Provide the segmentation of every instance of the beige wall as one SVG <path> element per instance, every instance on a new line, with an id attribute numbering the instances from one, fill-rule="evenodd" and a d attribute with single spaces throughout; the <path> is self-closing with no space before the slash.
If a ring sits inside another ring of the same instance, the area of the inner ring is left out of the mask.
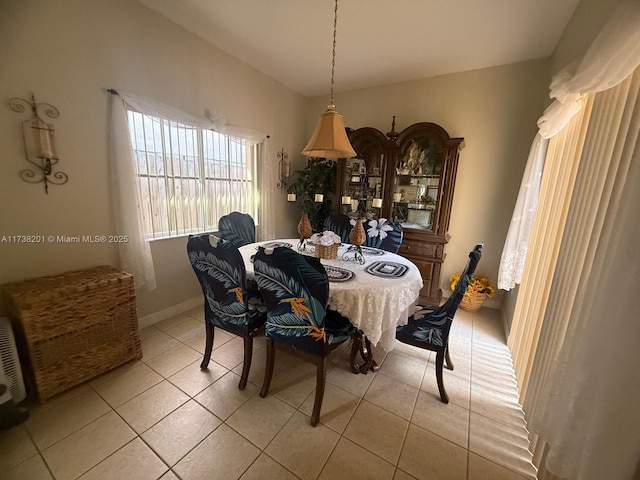
<path id="1" fill-rule="evenodd" d="M 371 125 L 385 133 L 390 131 L 392 116 L 396 114 L 396 130 L 400 131 L 413 123 L 427 121 L 439 124 L 453 137 L 464 137 L 466 146 L 461 153 L 449 232 L 452 238 L 446 248 L 447 255 L 440 284 L 444 291 L 449 289 L 448 277 L 463 268 L 468 253 L 476 242 L 484 243 L 483 257 L 478 268 L 478 273 L 487 276 L 496 284 L 499 261 L 530 146 L 537 130 L 536 122 L 547 103 L 548 61 L 539 60 L 342 93 L 335 96 L 337 108 L 344 115 L 346 125 L 355 128 Z M 326 107 L 327 98 L 314 98 L 308 121 L 308 129 L 312 129 L 317 116 Z M 502 291 L 488 304 L 498 308 L 502 304 Z"/>
<path id="2" fill-rule="evenodd" d="M 305 123 L 308 100 L 131 0 L 5 0 L 0 3 L 0 153 L 3 172 L 0 178 L 0 235 L 108 235 L 114 232 L 107 171 L 107 87 L 142 94 L 198 115 L 205 109 L 225 114 L 227 122 L 269 132 L 274 158 L 268 160 L 276 165 L 275 152 L 283 145 L 287 151 L 298 150 L 305 140 Z M 20 123 L 28 116 L 13 112 L 6 106 L 10 97 L 26 97 L 34 91 L 37 101 L 54 104 L 60 111 L 60 118 L 54 121 L 61 170 L 70 176 L 65 186 L 51 186 L 49 195 L 45 195 L 42 186 L 25 184 L 19 177 L 20 170 L 27 167 L 21 143 Z M 118 254 L 115 244 L 44 244 L 32 245 L 0 243 L 0 283 L 68 271 L 103 264 L 118 265 Z M 138 293 L 139 313 L 143 316 L 199 296 L 200 291 L 185 254 L 186 238 L 152 242 L 152 250 L 158 281 L 158 290 Z M 297 218 L 291 214 L 284 194 L 277 205 L 277 235 L 292 236 Z"/>

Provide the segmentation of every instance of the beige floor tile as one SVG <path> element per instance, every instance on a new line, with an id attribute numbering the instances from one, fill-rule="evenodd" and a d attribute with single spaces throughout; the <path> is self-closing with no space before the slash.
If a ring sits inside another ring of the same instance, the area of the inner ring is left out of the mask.
<path id="1" fill-rule="evenodd" d="M 150 337 L 141 342 L 142 346 L 143 358 L 144 361 L 148 361 L 159 354 L 168 350 L 173 347 L 177 346 L 180 342 L 178 340 L 163 332 Z"/>
<path id="2" fill-rule="evenodd" d="M 90 384 L 86 382 L 77 386 L 48 398 L 45 403 L 37 403 L 35 399 L 33 401 L 28 407 L 31 413 L 40 412 L 53 408 L 71 399 L 76 396 L 92 391 Z M 135 360 L 104 374 L 96 378 L 101 378 L 108 375 L 116 370 L 125 371 L 133 366 L 140 363 L 138 360 Z"/>
<path id="3" fill-rule="evenodd" d="M 159 480 L 180 480 L 178 476 L 177 476 L 170 470 L 161 477 L 160 478 Z"/>
<path id="4" fill-rule="evenodd" d="M 191 338 L 183 342 L 203 355 L 205 350 L 206 338 L 205 327 L 203 324 L 202 328 L 202 332 Z M 215 350 L 224 344 L 237 337 L 237 336 L 228 333 L 221 329 L 215 329 L 214 340 L 213 344 L 212 349 Z"/>
<path id="5" fill-rule="evenodd" d="M 316 366 L 309 363 L 304 363 L 294 367 L 283 370 L 273 376 L 270 386 L 269 395 L 274 395 L 291 405 L 297 408 L 305 401 L 311 391 L 315 389 L 317 381 L 316 374 Z"/>
<path id="6" fill-rule="evenodd" d="M 197 335 L 201 334 L 205 331 L 205 327 L 204 323 L 194 319 L 190 319 L 173 327 L 167 329 L 163 332 L 183 342 Z"/>
<path id="7" fill-rule="evenodd" d="M 264 451 L 270 456 L 303 480 L 312 480 L 316 479 L 339 439 L 339 435 L 335 432 L 321 424 L 313 428 L 310 424 L 310 418 L 300 412 L 296 412 L 285 426 Z"/>
<path id="8" fill-rule="evenodd" d="M 202 322 L 204 322 L 204 309 L 202 305 L 195 307 L 183 313 L 186 315 Z"/>
<path id="9" fill-rule="evenodd" d="M 221 425 L 222 421 L 216 417 L 194 400 L 190 400 L 171 413 L 141 435 L 144 440 L 168 465 L 173 466 L 201 441 Z"/>
<path id="10" fill-rule="evenodd" d="M 532 456 L 528 449 L 529 443 L 526 430 L 522 427 L 514 428 L 477 414 L 472 411 L 470 417 L 469 450 L 495 463 L 505 467 L 522 475 L 531 475 L 536 471 L 531 463 Z"/>
<path id="11" fill-rule="evenodd" d="M 132 398 L 157 384 L 163 380 L 161 376 L 146 365 L 141 363 L 136 366 L 115 377 L 109 379 L 103 382 L 99 382 L 93 385 L 94 390 L 112 407 L 116 408 Z"/>
<path id="12" fill-rule="evenodd" d="M 394 466 L 371 453 L 342 436 L 317 480 L 350 480 L 354 479 L 381 480 L 391 480 L 394 474 L 395 468 Z"/>
<path id="13" fill-rule="evenodd" d="M 484 480 L 488 479 L 495 480 L 522 480 L 526 477 L 507 469 L 473 453 L 469 453 L 468 480 Z M 527 477 L 530 478 L 535 479 L 535 477 Z"/>
<path id="14" fill-rule="evenodd" d="M 345 431 L 344 436 L 396 466 L 399 457 L 405 435 L 409 425 L 408 421 L 381 408 L 363 400 L 358 407 Z"/>
<path id="15" fill-rule="evenodd" d="M 419 389 L 393 379 L 380 372 L 376 377 L 365 394 L 364 399 L 401 417 L 408 421 L 411 417 Z"/>
<path id="16" fill-rule="evenodd" d="M 231 370 L 244 361 L 244 343 L 242 337 L 235 337 L 212 351 L 211 359 Z"/>
<path id="17" fill-rule="evenodd" d="M 473 383 L 471 385 L 470 410 L 510 426 L 517 428 L 524 428 L 526 425 L 522 408 L 518 403 L 517 396 L 513 393 L 505 393 Z"/>
<path id="18" fill-rule="evenodd" d="M 451 355 L 451 358 L 454 368 L 452 371 L 443 366 L 443 371 L 448 375 L 452 375 L 467 380 L 471 380 L 471 373 L 472 363 L 471 358 L 463 355 Z M 429 368 L 435 369 L 436 363 L 436 355 L 434 354 L 430 359 L 428 367 Z"/>
<path id="19" fill-rule="evenodd" d="M 176 373 L 202 357 L 198 352 L 183 344 L 180 344 L 160 354 L 145 362 L 148 366 L 161 375 L 166 378 Z"/>
<path id="20" fill-rule="evenodd" d="M 161 331 L 153 326 L 149 326 L 139 330 L 139 336 L 141 341 L 144 341 L 149 338 L 155 335 L 157 335 L 162 332 Z"/>
<path id="21" fill-rule="evenodd" d="M 0 473 L 23 462 L 36 454 L 37 450 L 27 431 L 23 425 L 18 425 L 8 430 L 0 431 Z"/>
<path id="22" fill-rule="evenodd" d="M 394 354 L 398 354 L 416 360 L 420 360 L 426 363 L 432 355 L 431 351 L 424 349 L 411 345 L 405 344 L 396 340 L 394 348 L 392 351 Z"/>
<path id="23" fill-rule="evenodd" d="M 119 449 L 135 437 L 133 430 L 114 412 L 110 412 L 43 451 L 44 458 L 57 480 L 75 479 Z"/>
<path id="24" fill-rule="evenodd" d="M 444 438 L 464 448 L 468 448 L 469 410 L 452 403 L 446 404 L 442 403 L 439 399 L 427 394 L 421 392 L 419 396 L 411 419 L 411 423 L 423 428 Z"/>
<path id="25" fill-rule="evenodd" d="M 228 418 L 231 414 L 258 392 L 258 388 L 249 382 L 244 390 L 239 390 L 238 385 L 240 377 L 232 372 L 229 372 L 204 390 L 194 398 L 198 402 L 218 417 L 224 420 Z"/>
<path id="26" fill-rule="evenodd" d="M 337 365 L 336 367 L 332 368 L 327 375 L 326 383 L 330 383 L 347 391 L 358 397 L 362 397 L 370 386 L 377 373 L 369 372 L 366 374 L 354 374 L 345 366 Z"/>
<path id="27" fill-rule="evenodd" d="M 255 395 L 231 415 L 225 422 L 235 430 L 263 450 L 288 421 L 296 409 L 273 395 L 269 395 L 265 398 Z"/>
<path id="28" fill-rule="evenodd" d="M 427 362 L 421 358 L 414 358 L 398 353 L 394 350 L 387 355 L 379 371 L 379 372 L 416 388 L 420 386 Z M 415 350 L 422 350 L 417 348 Z"/>
<path id="29" fill-rule="evenodd" d="M 117 413 L 139 434 L 145 431 L 170 413 L 189 400 L 189 397 L 168 381 L 164 381 L 125 403 L 116 409 Z"/>
<path id="30" fill-rule="evenodd" d="M 449 370 L 443 368 L 443 381 L 445 389 L 449 397 L 449 402 L 460 406 L 469 410 L 470 394 L 470 380 L 453 375 Z M 437 399 L 440 399 L 440 394 L 438 388 L 435 367 L 428 367 L 425 373 L 421 387 L 422 391 L 428 393 Z"/>
<path id="31" fill-rule="evenodd" d="M 412 424 L 409 429 L 398 465 L 400 469 L 420 480 L 429 480 L 433 479 L 444 480 L 465 480 L 467 471 L 467 450 Z"/>
<path id="32" fill-rule="evenodd" d="M 400 469 L 396 469 L 396 471 L 394 475 L 393 480 L 415 480 L 415 477 L 412 476 L 408 474 Z"/>
<path id="33" fill-rule="evenodd" d="M 493 371 L 490 369 L 477 369 L 474 363 L 471 379 L 472 383 L 483 386 L 507 395 L 517 401 L 519 395 L 517 382 L 514 376 L 505 372 Z"/>
<path id="34" fill-rule="evenodd" d="M 75 396 L 65 402 L 43 411 L 34 410 L 25 424 L 32 437 L 39 449 L 43 450 L 56 442 L 95 420 L 111 410 L 108 404 L 93 390 L 89 389 L 86 393 Z"/>
<path id="35" fill-rule="evenodd" d="M 136 438 L 97 465 L 80 477 L 80 480 L 156 480 L 169 469 L 140 438 Z"/>
<path id="36" fill-rule="evenodd" d="M 201 370 L 200 368 L 201 360 L 199 359 L 175 374 L 169 377 L 168 380 L 192 397 L 196 395 L 227 373 L 227 369 L 213 361 L 210 361 L 207 369 Z"/>
<path id="37" fill-rule="evenodd" d="M 154 327 L 160 330 L 165 331 L 187 321 L 192 320 L 192 317 L 184 314 L 179 314 L 175 316 L 153 324 L 153 328 Z"/>
<path id="38" fill-rule="evenodd" d="M 182 480 L 200 479 L 215 480 L 230 480 L 239 478 L 260 454 L 260 450 L 229 427 L 223 424 L 204 440 L 176 465 L 173 469 Z"/>
<path id="39" fill-rule="evenodd" d="M 86 383 L 81 385 L 81 387 L 94 387 L 108 382 L 119 376 L 120 376 L 129 371 L 144 364 L 139 360 L 133 360 L 115 368 L 101 375 L 90 380 Z M 49 401 L 44 405 L 49 405 Z"/>
<path id="40" fill-rule="evenodd" d="M 299 480 L 296 476 L 274 460 L 267 455 L 263 453 L 258 458 L 245 473 L 240 480 Z"/>
<path id="41" fill-rule="evenodd" d="M 320 422 L 338 433 L 342 434 L 360 402 L 360 398 L 342 389 L 331 384 L 327 383 L 325 387 L 324 397 L 320 414 Z M 311 416 L 315 400 L 315 387 L 300 407 L 299 410 L 307 415 Z"/>
<path id="42" fill-rule="evenodd" d="M 4 480 L 54 480 L 44 462 L 40 455 L 36 455 L 5 472 L 0 468 L 0 473 L 3 479 Z"/>

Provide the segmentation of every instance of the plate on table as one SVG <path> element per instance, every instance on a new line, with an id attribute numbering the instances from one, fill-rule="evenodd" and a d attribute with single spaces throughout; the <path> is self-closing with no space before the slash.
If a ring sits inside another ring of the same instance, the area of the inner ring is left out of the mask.
<path id="1" fill-rule="evenodd" d="M 259 247 L 268 248 L 274 248 L 281 247 L 292 248 L 292 244 L 286 242 L 272 241 L 274 242 L 269 242 L 256 246 L 256 251 Z"/>
<path id="2" fill-rule="evenodd" d="M 387 278 L 396 278 L 401 277 L 408 271 L 408 267 L 403 264 L 393 262 L 381 261 L 377 261 L 366 267 L 366 271 L 372 275 Z"/>
<path id="3" fill-rule="evenodd" d="M 386 254 L 387 253 L 383 250 L 379 249 L 370 247 L 362 246 L 361 248 L 364 255 L 367 256 L 381 256 Z"/>
<path id="4" fill-rule="evenodd" d="M 338 267 L 328 265 L 324 265 L 325 269 L 330 282 L 345 282 L 353 279 L 355 275 L 352 271 Z"/>

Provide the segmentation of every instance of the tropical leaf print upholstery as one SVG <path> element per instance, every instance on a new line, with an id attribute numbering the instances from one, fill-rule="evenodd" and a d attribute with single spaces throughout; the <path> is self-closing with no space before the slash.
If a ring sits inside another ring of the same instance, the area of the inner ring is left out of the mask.
<path id="1" fill-rule="evenodd" d="M 329 286 L 328 278 L 324 269 L 318 258 L 302 255 L 289 248 L 274 248 L 271 254 L 260 248 L 254 260 L 254 269 L 259 288 L 267 307 L 267 319 L 265 330 L 267 336 L 280 342 L 290 344 L 294 347 L 317 354 L 325 354 L 325 345 L 346 340 L 350 333 L 351 323 L 344 317 L 336 319 L 340 315 L 326 308 L 328 298 Z"/>
<path id="2" fill-rule="evenodd" d="M 348 216 L 341 214 L 331 215 L 326 218 L 323 225 L 323 230 L 325 231 L 329 230 L 332 231 L 341 237 L 342 243 L 350 243 L 349 237 L 351 230 L 353 227 L 350 222 L 350 218 Z"/>
<path id="3" fill-rule="evenodd" d="M 455 313 L 470 283 L 481 256 L 482 245 L 478 244 L 469 255 L 469 259 L 454 290 L 448 300 L 442 306 L 418 306 L 414 314 L 409 317 L 407 325 L 396 327 L 396 337 L 399 341 L 422 348 L 437 352 L 436 361 L 436 373 L 441 399 L 444 403 L 448 403 L 448 397 L 444 388 L 442 373 L 445 356 L 448 368 L 453 369 L 448 352 L 448 338 Z"/>
<path id="4" fill-rule="evenodd" d="M 243 389 L 247 381 L 249 368 L 251 363 L 252 341 L 253 336 L 257 335 L 266 318 L 266 308 L 260 299 L 253 296 L 247 290 L 246 270 L 240 252 L 231 242 L 206 235 L 189 236 L 187 247 L 188 256 L 193 269 L 200 283 L 204 297 L 204 307 L 206 334 L 205 354 L 201 366 L 202 370 L 208 366 L 211 355 L 215 326 L 243 337 L 245 345 L 245 361 L 239 389 Z M 216 246 L 211 244 L 212 239 Z"/>
<path id="5" fill-rule="evenodd" d="M 369 220 L 365 222 L 364 227 L 366 234 L 365 246 L 382 249 L 396 254 L 403 240 L 403 231 L 402 226 L 398 223 L 387 221 L 384 217 L 379 219 Z"/>
<path id="6" fill-rule="evenodd" d="M 220 218 L 218 222 L 218 228 L 220 236 L 231 243 L 238 248 L 251 243 L 255 243 L 255 224 L 253 218 L 248 214 L 237 212 L 233 212 Z"/>
<path id="7" fill-rule="evenodd" d="M 327 309 L 327 303 L 329 295 L 329 284 L 326 272 L 318 258 L 302 255 L 289 248 L 279 247 L 272 249 L 260 248 L 254 257 L 254 270 L 259 288 L 267 307 L 267 321 L 265 327 L 265 333 L 268 339 L 267 346 L 267 364 L 265 370 L 265 377 L 260 396 L 265 397 L 268 393 L 274 367 L 276 349 L 281 349 L 315 365 L 317 369 L 315 401 L 311 418 L 311 425 L 315 426 L 319 421 L 326 377 L 327 364 L 326 359 L 331 351 L 355 333 L 355 328 L 346 317 Z"/>

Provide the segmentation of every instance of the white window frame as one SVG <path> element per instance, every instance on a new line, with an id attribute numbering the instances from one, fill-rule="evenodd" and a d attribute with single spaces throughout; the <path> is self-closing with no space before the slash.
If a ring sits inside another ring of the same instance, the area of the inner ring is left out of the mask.
<path id="1" fill-rule="evenodd" d="M 233 211 L 249 213 L 257 224 L 257 148 L 246 139 L 228 135 L 145 114 L 129 109 L 127 115 L 133 153 L 135 160 L 146 239 L 172 238 L 191 234 L 218 231 L 218 218 Z"/>

